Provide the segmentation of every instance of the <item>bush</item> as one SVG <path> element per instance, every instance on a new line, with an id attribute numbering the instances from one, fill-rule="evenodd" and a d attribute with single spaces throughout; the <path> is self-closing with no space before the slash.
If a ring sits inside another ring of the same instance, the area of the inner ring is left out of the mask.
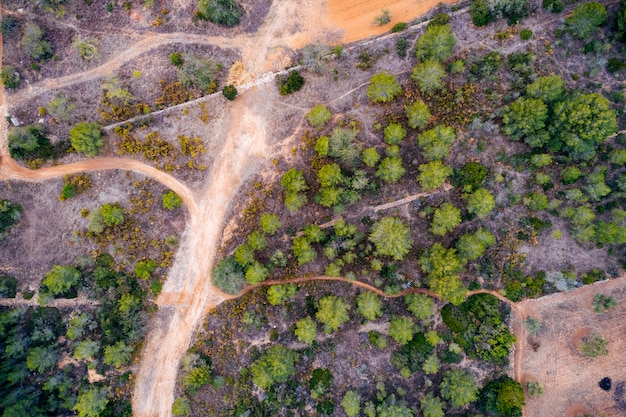
<path id="1" fill-rule="evenodd" d="M 606 68 L 608 72 L 613 73 L 619 71 L 624 68 L 626 68 L 626 61 L 616 58 L 610 58 L 607 63 Z"/>
<path id="2" fill-rule="evenodd" d="M 235 25 L 239 22 L 241 16 L 241 12 L 236 0 L 199 0 L 197 16 L 202 19 L 211 21 L 211 22 L 231 27 Z"/>
<path id="3" fill-rule="evenodd" d="M 391 32 L 394 33 L 400 32 L 405 30 L 408 28 L 408 24 L 405 22 L 398 22 L 392 27 Z"/>
<path id="4" fill-rule="evenodd" d="M 408 43 L 407 39 L 403 37 L 399 37 L 396 42 L 396 49 L 397 53 L 400 58 L 405 58 L 407 54 Z"/>
<path id="5" fill-rule="evenodd" d="M 532 30 L 528 29 L 523 29 L 520 33 L 520 38 L 523 40 L 529 40 L 532 36 L 533 33 Z"/>
<path id="6" fill-rule="evenodd" d="M 390 22 L 392 17 L 389 10 L 385 9 L 381 10 L 381 15 L 380 15 L 375 18 L 375 23 L 381 26 L 386 24 Z"/>
<path id="7" fill-rule="evenodd" d="M 331 113 L 325 105 L 321 104 L 317 104 L 307 113 L 306 117 L 311 126 L 317 129 L 324 127 L 331 117 Z"/>
<path id="8" fill-rule="evenodd" d="M 606 348 L 607 342 L 605 338 L 597 334 L 593 333 L 588 337 L 583 339 L 581 346 L 579 347 L 579 351 L 586 356 L 592 358 L 599 356 L 604 356 L 608 355 L 608 351 Z"/>
<path id="9" fill-rule="evenodd" d="M 182 202 L 182 198 L 177 194 L 173 191 L 170 190 L 170 191 L 164 194 L 163 193 L 162 201 L 163 207 L 169 210 L 173 210 L 181 206 Z"/>
<path id="10" fill-rule="evenodd" d="M 97 39 L 93 38 L 82 39 L 77 37 L 72 44 L 83 60 L 90 61 L 98 56 Z"/>
<path id="11" fill-rule="evenodd" d="M 8 200 L 2 199 L 0 202 L 0 240 L 6 237 L 11 228 L 18 222 L 21 217 L 23 209 L 19 204 L 15 204 Z"/>
<path id="12" fill-rule="evenodd" d="M 19 87 L 21 82 L 20 79 L 20 75 L 16 68 L 7 64 L 5 67 L 4 65 L 0 74 L 0 78 L 4 87 L 10 89 L 15 89 Z"/>
<path id="13" fill-rule="evenodd" d="M 18 25 L 18 21 L 15 17 L 8 15 L 3 15 L 0 24 L 0 33 L 6 37 L 14 32 Z"/>
<path id="14" fill-rule="evenodd" d="M 564 8 L 564 3 L 559 0 L 543 0 L 542 5 L 543 8 L 553 13 L 558 13 L 562 12 Z"/>
<path id="15" fill-rule="evenodd" d="M 11 276 L 0 275 L 0 297 L 5 298 L 15 298 L 17 293 L 17 285 L 18 283 L 16 278 Z"/>
<path id="16" fill-rule="evenodd" d="M 298 71 L 291 71 L 288 76 L 280 81 L 279 91 L 280 95 L 286 95 L 291 94 L 300 90 L 305 82 L 304 78 L 303 78 Z"/>
<path id="17" fill-rule="evenodd" d="M 235 86 L 231 85 L 227 85 L 223 87 L 222 92 L 224 96 L 225 97 L 229 100 L 231 100 L 231 101 L 235 99 L 238 93 L 238 92 Z"/>

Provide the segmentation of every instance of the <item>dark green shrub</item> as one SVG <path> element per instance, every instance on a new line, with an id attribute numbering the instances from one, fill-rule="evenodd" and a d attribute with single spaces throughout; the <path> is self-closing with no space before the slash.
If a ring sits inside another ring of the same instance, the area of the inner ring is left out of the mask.
<path id="1" fill-rule="evenodd" d="M 214 267 L 211 275 L 213 284 L 219 289 L 229 294 L 235 295 L 241 292 L 245 284 L 245 277 L 244 270 L 235 260 L 233 256 L 229 256 L 221 261 Z"/>
<path id="2" fill-rule="evenodd" d="M 405 22 L 398 22 L 392 27 L 391 32 L 394 33 L 400 32 L 405 30 L 408 28 L 408 24 Z"/>
<path id="3" fill-rule="evenodd" d="M 543 8 L 553 13 L 558 13 L 562 12 L 564 8 L 564 4 L 559 0 L 543 0 L 542 5 Z"/>
<path id="4" fill-rule="evenodd" d="M 234 100 L 238 93 L 238 92 L 235 86 L 231 85 L 226 85 L 228 86 L 224 86 L 222 92 L 225 97 L 229 100 Z"/>
<path id="5" fill-rule="evenodd" d="M 613 73 L 619 71 L 624 68 L 626 68 L 626 62 L 623 60 L 616 58 L 610 58 L 607 63 L 606 68 L 608 72 Z"/>
<path id="6" fill-rule="evenodd" d="M 397 39 L 396 44 L 396 48 L 398 56 L 402 58 L 405 58 L 407 54 L 408 42 L 406 38 L 401 37 Z"/>
<path id="7" fill-rule="evenodd" d="M 491 76 L 496 71 L 500 68 L 503 62 L 502 56 L 497 52 L 493 51 L 482 57 L 475 60 L 472 64 L 470 68 L 470 73 L 478 78 L 487 77 Z"/>
<path id="8" fill-rule="evenodd" d="M 198 5 L 198 13 L 195 15 L 204 20 L 208 20 L 214 23 L 227 26 L 235 26 L 239 21 L 241 16 L 241 12 L 236 0 L 199 0 Z"/>
<path id="9" fill-rule="evenodd" d="M 532 30 L 528 29 L 523 29 L 520 33 L 520 38 L 523 40 L 529 40 L 532 36 L 533 33 Z"/>
<path id="10" fill-rule="evenodd" d="M 16 159 L 23 159 L 48 158 L 53 155 L 53 150 L 49 140 L 44 134 L 42 126 L 36 125 L 29 125 L 22 127 L 16 127 L 11 129 L 8 134 L 8 145 L 11 156 Z"/>
<path id="11" fill-rule="evenodd" d="M 9 298 L 15 298 L 17 291 L 17 278 L 10 276 L 0 275 L 0 297 Z"/>
<path id="12" fill-rule="evenodd" d="M 11 201 L 4 199 L 0 201 L 0 240 L 4 238 L 11 228 L 18 222 L 21 217 L 23 209 L 20 205 L 12 203 Z"/>
<path id="13" fill-rule="evenodd" d="M 300 90 L 305 82 L 304 78 L 302 77 L 298 71 L 291 71 L 287 77 L 283 78 L 280 82 L 279 93 L 284 96 L 285 95 L 291 94 Z"/>
<path id="14" fill-rule="evenodd" d="M 440 13 L 436 15 L 435 15 L 428 24 L 427 27 L 444 25 L 448 23 L 450 19 L 450 16 L 446 13 Z"/>
<path id="15" fill-rule="evenodd" d="M 3 67 L 0 73 L 0 78 L 5 88 L 11 89 L 15 89 L 19 87 L 21 82 L 19 73 L 15 67 L 8 65 Z"/>
<path id="16" fill-rule="evenodd" d="M 469 192 L 480 187 L 484 181 L 487 175 L 487 168 L 478 162 L 469 162 L 461 168 L 456 170 L 453 180 L 455 186 L 462 188 L 464 191 Z"/>
<path id="17" fill-rule="evenodd" d="M 477 26 L 485 26 L 495 19 L 489 10 L 488 0 L 473 0 L 470 6 L 469 12 L 472 19 L 473 24 Z"/>
<path id="18" fill-rule="evenodd" d="M 0 33 L 5 36 L 8 35 L 12 34 L 14 32 L 18 25 L 18 21 L 15 17 L 8 15 L 4 15 L 0 23 Z"/>

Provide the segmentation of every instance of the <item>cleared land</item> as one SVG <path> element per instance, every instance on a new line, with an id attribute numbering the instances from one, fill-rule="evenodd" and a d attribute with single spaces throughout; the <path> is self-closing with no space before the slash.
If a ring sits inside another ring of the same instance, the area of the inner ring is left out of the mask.
<path id="1" fill-rule="evenodd" d="M 624 416 L 626 412 L 626 398 L 623 393 L 626 380 L 623 364 L 626 347 L 626 275 L 621 278 L 584 287 L 573 291 L 521 302 L 518 311 L 526 317 L 534 317 L 540 320 L 542 328 L 534 338 L 522 330 L 518 317 L 517 332 L 519 339 L 524 338 L 521 366 L 515 371 L 522 383 L 537 381 L 544 387 L 544 395 L 527 398 L 526 415 L 535 417 L 562 416 L 572 417 L 586 413 L 608 417 Z M 607 340 L 608 355 L 589 359 L 576 350 L 579 339 L 588 329 L 602 336 Z M 618 305 L 607 312 L 599 314 L 592 310 L 592 299 L 597 293 L 615 297 Z M 601 390 L 598 384 L 605 377 L 612 378 L 612 387 L 610 391 Z"/>

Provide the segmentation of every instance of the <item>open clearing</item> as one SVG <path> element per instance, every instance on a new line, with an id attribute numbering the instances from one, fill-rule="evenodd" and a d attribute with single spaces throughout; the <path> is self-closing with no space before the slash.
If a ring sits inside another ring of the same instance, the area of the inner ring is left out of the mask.
<path id="1" fill-rule="evenodd" d="M 518 337 L 525 340 L 520 369 L 515 370 L 522 382 L 537 381 L 544 387 L 543 396 L 527 397 L 526 416 L 538 417 L 559 416 L 574 417 L 586 413 L 608 417 L 626 416 L 626 398 L 623 393 L 626 376 L 623 366 L 626 347 L 626 287 L 626 275 L 621 278 L 584 287 L 573 291 L 521 302 L 517 305 L 525 318 L 534 317 L 540 320 L 542 327 L 536 337 L 526 335 L 526 331 L 519 332 L 522 326 L 517 323 Z M 577 335 L 586 330 L 591 330 L 607 339 L 608 355 L 588 359 L 575 349 Z M 615 297 L 618 306 L 600 315 L 592 310 L 592 298 L 597 293 Z M 604 392 L 597 383 L 605 377 L 612 378 L 612 389 Z"/>

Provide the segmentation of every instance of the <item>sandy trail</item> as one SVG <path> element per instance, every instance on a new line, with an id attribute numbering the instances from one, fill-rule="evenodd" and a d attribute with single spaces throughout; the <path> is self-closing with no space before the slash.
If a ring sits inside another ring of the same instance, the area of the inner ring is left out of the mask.
<path id="1" fill-rule="evenodd" d="M 265 128 L 262 122 L 254 113 L 254 109 L 261 104 L 265 94 L 262 89 L 253 89 L 235 101 L 230 113 L 231 127 L 221 154 L 216 159 L 218 163 L 209 176 L 209 186 L 203 191 L 198 207 L 198 214 L 192 217 L 187 230 L 184 246 L 180 249 L 168 278 L 157 301 L 161 314 L 169 314 L 165 328 L 155 328 L 149 336 L 143 353 L 133 397 L 134 415 L 140 416 L 170 415 L 179 363 L 189 345 L 193 332 L 207 310 L 213 308 L 226 299 L 213 286 L 209 278 L 223 226 L 231 202 L 240 186 L 250 172 L 249 166 L 254 159 L 265 157 Z"/>

